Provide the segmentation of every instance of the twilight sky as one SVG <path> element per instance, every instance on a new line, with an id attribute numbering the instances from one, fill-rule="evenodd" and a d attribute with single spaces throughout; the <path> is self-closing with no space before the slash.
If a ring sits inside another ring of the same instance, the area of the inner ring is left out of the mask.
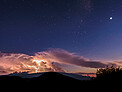
<path id="1" fill-rule="evenodd" d="M 58 48 L 63 49 L 70 52 L 74 52 L 81 56 L 82 56 L 91 60 L 110 61 L 118 60 L 118 61 L 122 60 L 122 0 L 0 0 L 0 51 L 3 52 L 20 53 L 24 53 L 30 55 L 34 55 L 34 53 L 44 51 L 48 49 L 49 48 Z"/>

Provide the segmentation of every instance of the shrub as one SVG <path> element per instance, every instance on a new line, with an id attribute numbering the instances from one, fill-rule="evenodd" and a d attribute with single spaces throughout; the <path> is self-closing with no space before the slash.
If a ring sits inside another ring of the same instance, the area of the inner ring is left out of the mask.
<path id="1" fill-rule="evenodd" d="M 102 69 L 102 68 L 97 70 L 96 74 L 96 78 L 94 79 L 101 80 L 122 80 L 122 68 L 118 67 L 110 66 L 112 67 L 108 67 L 104 69 Z"/>

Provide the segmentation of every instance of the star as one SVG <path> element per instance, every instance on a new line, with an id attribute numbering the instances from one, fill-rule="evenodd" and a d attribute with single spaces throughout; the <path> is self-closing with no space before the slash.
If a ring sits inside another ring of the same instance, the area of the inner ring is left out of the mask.
<path id="1" fill-rule="evenodd" d="M 112 17 L 108 18 L 111 20 L 114 18 Z"/>

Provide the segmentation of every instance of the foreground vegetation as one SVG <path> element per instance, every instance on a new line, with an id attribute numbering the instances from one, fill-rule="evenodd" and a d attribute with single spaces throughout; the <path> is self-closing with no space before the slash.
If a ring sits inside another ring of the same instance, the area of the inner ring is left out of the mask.
<path id="1" fill-rule="evenodd" d="M 96 73 L 96 78 L 94 79 L 99 80 L 112 80 L 110 81 L 114 80 L 112 81 L 116 80 L 114 81 L 121 80 L 122 80 L 122 68 L 118 67 L 110 66 L 112 67 L 108 67 L 104 69 L 98 69 Z"/>
<path id="2" fill-rule="evenodd" d="M 121 90 L 122 76 L 122 68 L 117 67 L 119 68 L 112 67 L 108 68 L 108 67 L 105 69 L 101 69 L 97 70 L 97 74 L 96 72 L 97 77 L 91 80 L 87 80 L 83 81 L 77 80 L 70 77 L 65 76 L 55 72 L 46 73 L 43 75 L 38 77 L 32 78 L 22 78 L 15 76 L 0 76 L 0 80 L 1 88 L 5 88 L 2 90 L 9 90 L 6 88 L 10 88 L 9 91 L 11 88 L 11 91 L 18 89 L 23 92 L 24 91 L 31 91 L 33 90 L 35 92 L 35 91 L 46 92 L 67 92 L 65 91 L 70 92 L 70 91 L 77 92 L 81 91 L 79 92 L 86 91 L 84 92 L 91 91 L 97 91 L 95 92 L 104 91 L 102 92 L 106 91 L 110 92 L 110 90 L 117 92 L 117 90 L 119 91 Z"/>

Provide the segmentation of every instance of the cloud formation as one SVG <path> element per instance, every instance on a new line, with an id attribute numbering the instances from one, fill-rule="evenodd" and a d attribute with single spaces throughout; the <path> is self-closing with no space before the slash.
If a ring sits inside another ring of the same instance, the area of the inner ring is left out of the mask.
<path id="1" fill-rule="evenodd" d="M 118 66 L 121 67 L 122 67 L 122 61 L 114 61 L 113 63 Z"/>
<path id="2" fill-rule="evenodd" d="M 37 58 L 38 57 L 41 57 L 43 54 L 44 53 L 45 56 L 42 58 L 47 59 L 47 58 L 53 60 L 57 62 L 64 63 L 72 64 L 85 67 L 96 68 L 102 68 L 106 67 L 106 64 L 104 64 L 100 62 L 95 61 L 91 61 L 88 59 L 83 58 L 83 56 L 77 55 L 75 53 L 71 53 L 67 51 L 60 49 L 52 49 L 45 52 L 41 52 L 36 53 Z"/>
<path id="3" fill-rule="evenodd" d="M 77 55 L 74 53 L 69 52 L 65 50 L 59 49 L 48 49 L 50 50 L 35 53 L 35 55 L 34 56 L 30 56 L 25 54 L 19 53 L 0 53 L 0 75 L 1 73 L 6 74 L 11 73 L 16 71 L 27 72 L 27 71 L 31 73 L 40 72 L 46 72 L 50 71 L 61 72 L 65 72 L 65 70 L 60 66 L 64 64 L 69 64 L 86 67 L 93 68 L 103 68 L 107 66 L 107 65 L 100 62 L 94 61 L 92 61 L 88 59 L 83 58 L 83 56 Z"/>

